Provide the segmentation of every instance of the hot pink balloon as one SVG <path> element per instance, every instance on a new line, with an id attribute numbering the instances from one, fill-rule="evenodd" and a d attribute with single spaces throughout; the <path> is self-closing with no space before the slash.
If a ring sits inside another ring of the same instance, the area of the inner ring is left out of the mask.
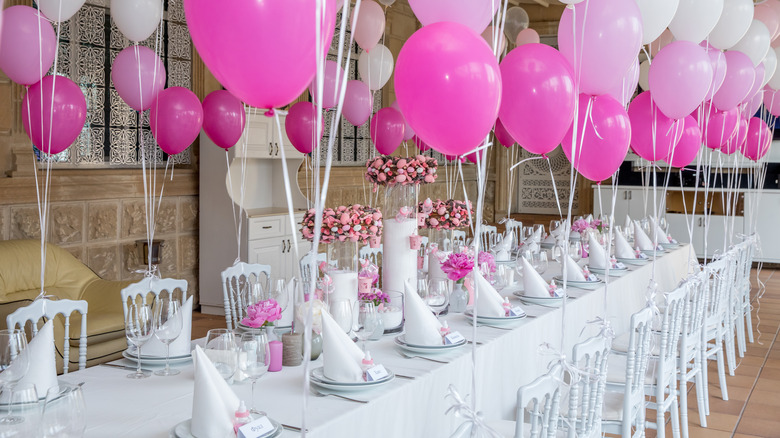
<path id="1" fill-rule="evenodd" d="M 483 149 L 478 152 L 473 152 L 465 156 L 466 160 L 473 164 L 477 164 L 477 155 L 479 152 L 479 159 L 483 162 L 484 162 L 486 155 L 486 149 Z"/>
<path id="2" fill-rule="evenodd" d="M 218 146 L 224 149 L 228 149 L 237 143 L 243 132 L 246 121 L 246 116 L 242 102 L 226 90 L 216 90 L 207 95 L 202 104 L 204 117 L 203 124 L 203 129 L 209 138 Z"/>
<path id="3" fill-rule="evenodd" d="M 343 70 L 335 61 L 327 60 L 325 62 L 323 84 L 322 107 L 328 109 L 337 105 L 339 94 L 339 86 L 344 74 Z M 318 89 L 317 84 L 317 78 L 315 77 L 310 84 L 308 89 L 313 101 L 316 102 Z"/>
<path id="4" fill-rule="evenodd" d="M 499 143 L 507 148 L 512 147 L 516 143 L 513 137 L 509 133 L 504 126 L 500 119 L 496 119 L 496 124 L 494 130 L 494 134 Z"/>
<path id="5" fill-rule="evenodd" d="M 748 121 L 747 137 L 743 152 L 744 156 L 754 161 L 757 161 L 764 157 L 769 150 L 772 139 L 772 134 L 766 123 L 758 117 L 753 117 Z"/>
<path id="6" fill-rule="evenodd" d="M 684 128 L 682 123 L 674 121 L 662 113 L 655 103 L 651 92 L 642 92 L 629 104 L 628 113 L 631 124 L 631 147 L 636 154 L 645 159 L 652 161 L 661 160 L 669 156 L 672 149 L 678 142 Z"/>
<path id="7" fill-rule="evenodd" d="M 730 155 L 737 151 L 742 149 L 742 147 L 746 140 L 748 132 L 748 122 L 745 118 L 740 118 L 735 134 L 728 140 L 726 144 L 722 146 L 720 150 L 725 154 Z"/>
<path id="8" fill-rule="evenodd" d="M 2 11 L 2 20 L 4 24 L 0 33 L 0 69 L 14 82 L 24 85 L 31 85 L 37 83 L 49 71 L 53 64 L 57 45 L 56 37 L 51 24 L 35 9 L 29 6 L 17 5 L 8 8 Z"/>
<path id="9" fill-rule="evenodd" d="M 624 106 L 629 103 L 636 90 L 638 84 L 640 72 L 640 65 L 637 57 L 635 62 L 618 82 L 616 82 L 612 89 L 607 93 Z"/>
<path id="10" fill-rule="evenodd" d="M 349 80 L 346 85 L 344 102 L 342 112 L 345 118 L 354 126 L 360 126 L 366 123 L 371 115 L 372 111 L 372 98 L 370 90 L 367 84 L 359 80 Z"/>
<path id="11" fill-rule="evenodd" d="M 518 47 L 527 44 L 536 43 L 540 43 L 540 37 L 538 33 L 534 29 L 528 28 L 518 33 L 516 40 L 516 46 Z"/>
<path id="12" fill-rule="evenodd" d="M 581 174 L 588 179 L 595 182 L 600 182 L 612 176 L 622 164 L 628 150 L 631 136 L 631 125 L 628 115 L 623 107 L 609 95 L 593 96 L 582 94 L 579 96 L 578 129 L 574 157 L 572 159 L 572 147 L 573 127 L 566 133 L 562 145 L 563 150 L 567 157 Z M 586 107 L 592 99 L 591 115 L 587 115 Z"/>
<path id="13" fill-rule="evenodd" d="M 404 132 L 403 141 L 407 141 L 416 136 L 414 131 L 404 117 Z M 392 108 L 399 112 L 403 118 L 403 113 L 402 113 L 398 104 L 397 100 L 391 104 L 391 108 Z"/>
<path id="14" fill-rule="evenodd" d="M 171 87 L 160 92 L 155 102 L 150 109 L 150 128 L 160 148 L 169 155 L 175 155 L 185 150 L 198 136 L 203 123 L 203 109 L 200 101 L 192 91 L 182 87 Z"/>
<path id="15" fill-rule="evenodd" d="M 426 26 L 415 32 L 402 47 L 396 65 L 394 84 L 397 98 L 402 113 L 417 135 L 437 151 L 447 154 L 462 154 L 474 148 L 482 142 L 493 127 L 501 101 L 501 77 L 497 61 L 490 48 L 480 35 L 460 23 L 438 22 Z M 453 0 L 446 0 L 446 4 L 453 4 Z M 472 4 L 484 3 L 468 1 Z"/>
<path id="16" fill-rule="evenodd" d="M 653 100 L 664 114 L 673 119 L 678 119 L 686 117 L 705 99 L 713 77 L 712 65 L 709 57 L 704 49 L 698 45 L 688 41 L 675 41 L 660 50 L 650 66 L 649 73 L 649 83 L 653 96 Z"/>
<path id="17" fill-rule="evenodd" d="M 780 91 L 774 90 L 768 87 L 764 87 L 763 102 L 765 107 L 772 115 L 776 117 L 780 117 Z M 755 112 L 747 113 L 752 116 Z"/>
<path id="18" fill-rule="evenodd" d="M 24 129 L 34 145 L 47 154 L 57 154 L 68 148 L 77 138 L 82 131 L 86 118 L 87 109 L 85 97 L 79 86 L 69 79 L 62 76 L 44 76 L 41 81 L 29 87 L 23 99 L 21 112 Z"/>
<path id="19" fill-rule="evenodd" d="M 713 71 L 713 78 L 709 88 L 706 94 L 706 98 L 707 100 L 711 99 L 720 88 L 724 82 L 727 69 L 725 54 L 721 51 L 712 47 L 705 47 L 710 60 Z"/>
<path id="20" fill-rule="evenodd" d="M 741 52 L 735 51 L 727 51 L 725 55 L 727 66 L 724 82 L 712 99 L 713 105 L 720 110 L 728 110 L 735 107 L 747 97 L 755 78 L 755 70 L 749 57 Z"/>
<path id="21" fill-rule="evenodd" d="M 691 116 L 687 116 L 682 122 L 684 126 L 681 137 L 679 141 L 672 152 L 671 159 L 668 156 L 665 160 L 673 167 L 681 168 L 691 164 L 697 155 L 702 143 L 701 131 L 696 120 Z"/>
<path id="22" fill-rule="evenodd" d="M 564 9 L 558 29 L 559 50 L 574 68 L 576 77 L 580 79 L 580 91 L 587 94 L 598 95 L 607 93 L 632 65 L 642 45 L 642 21 L 640 11 L 635 0 L 589 0 Z"/>
<path id="23" fill-rule="evenodd" d="M 777 36 L 780 29 L 780 17 L 774 7 L 768 4 L 772 2 L 765 2 L 760 4 L 755 5 L 754 14 L 754 19 L 758 20 L 765 24 L 769 31 L 770 39 L 772 39 Z"/>
<path id="24" fill-rule="evenodd" d="M 546 154 L 556 148 L 569 128 L 573 119 L 575 101 L 573 73 L 569 65 L 561 54 L 550 46 L 539 44 L 526 44 L 509 52 L 500 65 L 503 84 L 503 97 L 499 113 L 500 118 L 507 131 L 521 147 L 534 154 Z"/>
<path id="25" fill-rule="evenodd" d="M 298 102 L 291 107 L 285 121 L 285 130 L 290 141 L 295 149 L 302 153 L 306 154 L 311 153 L 316 145 L 315 131 L 317 110 L 315 106 L 309 102 Z M 324 129 L 324 117 L 319 131 L 320 138 Z"/>
<path id="26" fill-rule="evenodd" d="M 735 107 L 728 111 L 720 111 L 713 109 L 705 126 L 704 144 L 710 149 L 717 150 L 722 148 L 734 134 L 739 123 L 739 112 Z"/>
<path id="27" fill-rule="evenodd" d="M 251 1 L 238 1 L 222 2 L 210 0 L 184 0 L 184 7 L 188 29 L 198 53 L 210 71 L 223 86 L 242 101 L 254 107 L 267 109 L 283 107 L 298 97 L 307 88 L 315 74 L 317 56 L 324 57 L 330 45 L 335 26 L 336 1 L 326 1 L 322 27 L 321 53 L 316 53 L 317 36 L 315 22 L 317 0 Z"/>
<path id="28" fill-rule="evenodd" d="M 397 148 L 403 139 L 404 133 L 404 120 L 402 115 L 396 110 L 389 107 L 379 109 L 370 122 L 370 136 L 378 152 L 383 155 L 391 155 Z"/>
<path id="29" fill-rule="evenodd" d="M 372 0 L 367 0 L 361 3 L 355 28 L 353 34 L 355 42 L 362 48 L 367 51 L 375 47 L 383 35 L 385 28 L 385 17 L 383 9 L 379 4 Z"/>
<path id="30" fill-rule="evenodd" d="M 486 27 L 490 24 L 492 18 L 496 13 L 500 2 L 488 0 L 486 1 L 464 0 L 409 0 L 409 4 L 418 20 L 425 26 L 439 22 L 453 22 L 465 25 L 475 31 L 478 35 L 482 33 Z"/>
<path id="31" fill-rule="evenodd" d="M 111 68 L 111 77 L 118 94 L 130 107 L 137 111 L 142 111 L 150 108 L 152 104 L 165 85 L 166 79 L 166 71 L 162 62 L 157 54 L 149 48 L 142 46 L 131 46 L 122 50 L 116 57 Z"/>

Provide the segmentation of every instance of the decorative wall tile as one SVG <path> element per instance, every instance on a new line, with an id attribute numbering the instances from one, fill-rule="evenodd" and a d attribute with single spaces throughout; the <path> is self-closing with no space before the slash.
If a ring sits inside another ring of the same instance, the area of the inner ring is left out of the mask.
<path id="1" fill-rule="evenodd" d="M 162 278 L 171 277 L 176 277 L 179 271 L 177 268 L 178 260 L 178 243 L 176 237 L 168 239 L 163 239 L 164 241 L 161 251 L 162 255 L 159 266 L 160 274 Z"/>
<path id="2" fill-rule="evenodd" d="M 6 207 L 0 207 L 0 239 L 5 240 L 9 239 L 9 226 L 10 222 L 9 217 L 10 209 Z"/>
<path id="3" fill-rule="evenodd" d="M 186 24 L 168 23 L 168 39 L 169 37 L 168 56 L 170 57 L 184 59 L 188 60 L 191 59 L 191 51 L 190 36 Z"/>
<path id="4" fill-rule="evenodd" d="M 88 205 L 88 231 L 87 233 L 89 241 L 102 240 L 115 240 L 118 236 L 119 223 L 118 210 L 119 204 L 116 202 L 108 202 L 106 203 L 92 203 Z"/>
<path id="5" fill-rule="evenodd" d="M 176 232 L 177 214 L 176 198 L 164 197 L 156 213 L 155 237 L 174 233 Z"/>
<path id="6" fill-rule="evenodd" d="M 90 6 L 86 5 L 80 9 L 76 16 L 78 21 L 78 29 L 77 36 L 80 43 L 105 47 L 105 20 L 106 10 L 103 8 Z"/>
<path id="7" fill-rule="evenodd" d="M 143 274 L 135 271 L 142 269 L 141 262 L 141 255 L 140 250 L 135 242 L 130 242 L 120 244 L 121 260 L 120 275 L 122 280 L 139 280 L 143 278 Z"/>
<path id="8" fill-rule="evenodd" d="M 179 255 L 180 259 L 179 264 L 179 271 L 186 271 L 193 270 L 197 267 L 198 261 L 198 240 L 197 236 L 192 235 L 190 236 L 183 236 L 179 238 Z"/>
<path id="9" fill-rule="evenodd" d="M 77 246 L 63 246 L 62 248 L 69 252 L 70 253 L 80 261 L 83 263 L 85 260 L 84 256 L 85 250 L 84 246 L 79 245 Z"/>
<path id="10" fill-rule="evenodd" d="M 123 211 L 121 227 L 121 236 L 124 238 L 129 237 L 138 238 L 142 238 L 146 236 L 146 219 L 145 208 L 143 200 L 134 199 L 134 200 L 123 201 L 122 209 Z"/>
<path id="11" fill-rule="evenodd" d="M 120 264 L 119 251 L 119 246 L 114 244 L 103 246 L 93 246 L 87 248 L 87 265 L 100 277 L 107 280 L 117 280 L 120 278 L 119 271 Z"/>
<path id="12" fill-rule="evenodd" d="M 180 197 L 179 214 L 179 232 L 190 231 L 197 232 L 198 228 L 198 220 L 199 212 L 198 197 Z"/>
<path id="13" fill-rule="evenodd" d="M 568 209 L 569 191 L 569 183 L 571 172 L 571 166 L 560 147 L 549 154 L 549 163 L 545 160 L 532 160 L 525 163 L 519 168 L 517 209 L 513 208 L 513 212 L 518 212 L 536 214 L 557 214 L 558 210 L 553 183 L 550 177 L 550 166 L 555 177 L 554 181 L 557 188 L 558 198 L 562 209 Z M 574 201 L 572 207 L 573 211 L 578 211 L 578 197 L 575 192 Z M 530 158 L 531 154 L 523 150 L 520 159 Z"/>
<path id="14" fill-rule="evenodd" d="M 51 242 L 58 245 L 73 243 L 79 243 L 83 241 L 84 218 L 84 203 L 77 204 L 68 204 L 54 205 L 50 207 L 50 222 L 49 222 Z"/>
<path id="15" fill-rule="evenodd" d="M 37 207 L 30 206 L 28 207 L 11 207 L 11 214 L 10 235 L 11 239 L 40 239 L 40 224 Z"/>

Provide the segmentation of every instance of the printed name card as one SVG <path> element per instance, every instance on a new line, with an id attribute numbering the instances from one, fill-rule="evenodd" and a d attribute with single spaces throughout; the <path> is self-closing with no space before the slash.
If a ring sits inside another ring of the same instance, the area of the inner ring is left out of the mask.
<path id="1" fill-rule="evenodd" d="M 639 259 L 648 259 L 648 256 L 647 255 L 643 253 L 639 253 L 637 257 Z"/>
<path id="2" fill-rule="evenodd" d="M 524 311 L 521 307 L 517 306 L 516 306 L 509 309 L 509 315 L 507 316 L 514 317 L 520 317 L 524 315 L 526 315 Z"/>
<path id="3" fill-rule="evenodd" d="M 599 281 L 599 278 L 595 275 L 591 273 L 590 272 L 587 276 L 586 280 L 589 282 L 594 282 Z"/>
<path id="4" fill-rule="evenodd" d="M 466 340 L 465 339 L 459 332 L 451 332 L 444 337 L 444 341 L 445 345 L 453 345 L 457 344 L 462 343 Z"/>
<path id="5" fill-rule="evenodd" d="M 615 262 L 617 263 L 613 264 L 613 269 L 626 269 L 626 265 L 621 262 Z"/>
<path id="6" fill-rule="evenodd" d="M 366 381 L 370 382 L 374 381 L 378 381 L 389 376 L 388 372 L 383 365 L 379 364 L 371 368 L 366 371 Z"/>
<path id="7" fill-rule="evenodd" d="M 670 243 L 675 244 L 675 245 L 679 243 L 678 242 L 676 239 L 669 237 L 669 239 Z"/>
<path id="8" fill-rule="evenodd" d="M 237 437 L 240 438 L 256 438 L 270 434 L 274 429 L 274 427 L 266 415 L 261 418 L 239 427 Z"/>

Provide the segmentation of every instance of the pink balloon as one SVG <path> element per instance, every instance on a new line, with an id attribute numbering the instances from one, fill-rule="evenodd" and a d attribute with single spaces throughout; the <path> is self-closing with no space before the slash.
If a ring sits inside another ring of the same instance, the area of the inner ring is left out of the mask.
<path id="1" fill-rule="evenodd" d="M 507 148 L 512 147 L 516 143 L 513 137 L 509 133 L 504 126 L 500 119 L 497 119 L 494 130 L 494 134 L 496 138 L 499 143 Z"/>
<path id="2" fill-rule="evenodd" d="M 372 111 L 372 97 L 368 85 L 359 80 L 349 80 L 346 85 L 345 95 L 342 112 L 345 118 L 354 126 L 360 126 L 366 123 L 371 115 Z"/>
<path id="3" fill-rule="evenodd" d="M 649 73 L 649 83 L 653 96 L 653 100 L 664 114 L 673 119 L 678 119 L 686 117 L 704 100 L 712 82 L 713 74 L 710 58 L 702 47 L 689 41 L 675 41 L 660 50 L 650 66 Z"/>
<path id="4" fill-rule="evenodd" d="M 772 134 L 766 123 L 758 117 L 753 117 L 748 121 L 747 137 L 743 152 L 744 156 L 754 161 L 757 161 L 764 157 L 769 150 L 772 139 Z"/>
<path id="5" fill-rule="evenodd" d="M 400 112 L 390 107 L 379 109 L 370 122 L 370 136 L 378 152 L 383 155 L 391 155 L 397 148 L 403 139 L 404 133 L 404 119 Z"/>
<path id="6" fill-rule="evenodd" d="M 625 107 L 630 101 L 636 90 L 638 84 L 640 72 L 640 65 L 637 57 L 634 63 L 625 74 L 612 88 L 607 94 L 611 96 Z"/>
<path id="7" fill-rule="evenodd" d="M 709 118 L 705 126 L 704 142 L 707 147 L 714 150 L 721 149 L 729 140 L 734 134 L 739 123 L 739 112 L 735 107 L 730 110 L 724 111 L 712 110 Z"/>
<path id="8" fill-rule="evenodd" d="M 608 95 L 594 96 L 579 94 L 578 129 L 574 156 L 572 160 L 572 147 L 573 127 L 566 133 L 562 145 L 563 150 L 567 157 L 577 170 L 586 178 L 595 182 L 600 182 L 612 176 L 622 164 L 628 150 L 631 136 L 631 125 L 628 115 L 623 107 L 618 102 Z M 590 101 L 592 101 L 590 115 L 585 113 Z"/>
<path id="9" fill-rule="evenodd" d="M 484 162 L 486 154 L 486 149 L 483 149 L 478 152 L 473 152 L 465 156 L 466 160 L 473 164 L 477 164 L 477 153 L 479 153 L 479 157 L 482 162 Z"/>
<path id="10" fill-rule="evenodd" d="M 317 54 L 315 47 L 317 39 L 315 22 L 317 0 L 251 1 L 239 1 L 221 2 L 210 0 L 183 0 L 188 29 L 198 53 L 210 71 L 223 86 L 242 101 L 254 107 L 267 109 L 282 107 L 294 100 L 307 88 L 315 74 L 317 56 L 324 57 L 330 45 L 335 26 L 336 1 L 327 1 L 322 27 L 324 33 L 321 42 L 322 53 Z"/>
<path id="11" fill-rule="evenodd" d="M 679 141 L 672 152 L 671 159 L 668 156 L 665 160 L 673 167 L 683 168 L 693 162 L 699 151 L 702 141 L 701 131 L 696 120 L 691 116 L 687 116 L 683 121 L 684 126 L 681 137 Z"/>
<path id="12" fill-rule="evenodd" d="M 769 0 L 763 3 L 766 4 L 771 7 L 774 11 L 776 16 L 780 17 L 780 1 L 776 0 Z M 773 41 L 777 41 L 780 36 L 780 28 L 779 26 L 778 31 L 778 32 L 772 35 L 770 35 L 770 37 Z"/>
<path id="13" fill-rule="evenodd" d="M 12 81 L 24 85 L 31 85 L 37 83 L 49 71 L 53 64 L 57 45 L 56 37 L 51 24 L 35 9 L 29 6 L 17 5 L 8 8 L 2 11 L 2 20 L 4 24 L 0 33 L 0 68 Z"/>
<path id="14" fill-rule="evenodd" d="M 520 146 L 532 153 L 545 154 L 555 149 L 573 121 L 575 100 L 573 74 L 569 65 L 561 54 L 550 46 L 539 44 L 526 44 L 509 52 L 500 65 L 503 84 L 503 95 L 499 115 L 504 127 Z"/>
<path id="15" fill-rule="evenodd" d="M 673 148 L 678 142 L 684 128 L 683 124 L 671 119 L 662 113 L 655 103 L 651 92 L 642 92 L 629 104 L 628 113 L 631 124 L 631 147 L 636 154 L 645 159 L 652 161 L 662 160 L 668 157 Z"/>
<path id="16" fill-rule="evenodd" d="M 432 148 L 421 139 L 415 135 L 413 137 L 413 142 L 420 152 L 424 152 Z M 457 156 L 453 155 L 445 155 L 445 157 L 453 157 L 457 158 Z M 454 158 L 447 158 L 451 160 Z"/>
<path id="17" fill-rule="evenodd" d="M 166 71 L 162 62 L 157 54 L 149 48 L 142 46 L 131 46 L 122 50 L 116 57 L 111 68 L 111 77 L 118 94 L 130 107 L 137 111 L 142 111 L 150 108 L 155 99 L 164 87 L 166 80 Z"/>
<path id="18" fill-rule="evenodd" d="M 411 139 L 416 135 L 414 131 L 404 117 L 404 130 L 403 141 L 407 141 Z M 403 113 L 402 113 L 398 104 L 397 99 L 389 106 L 399 112 L 403 118 Z"/>
<path id="19" fill-rule="evenodd" d="M 735 134 L 728 140 L 726 144 L 722 146 L 720 150 L 725 154 L 730 155 L 737 151 L 742 149 L 742 147 L 746 140 L 748 132 L 748 122 L 745 118 L 740 118 Z"/>
<path id="20" fill-rule="evenodd" d="M 375 47 L 383 35 L 385 28 L 385 17 L 383 9 L 379 4 L 372 0 L 366 0 L 361 3 L 358 13 L 358 16 L 353 35 L 355 42 L 362 48 L 367 51 Z"/>
<path id="21" fill-rule="evenodd" d="M 488 0 L 484 1 L 466 0 L 409 0 L 409 4 L 418 20 L 425 26 L 438 22 L 453 22 L 465 25 L 480 35 L 490 23 L 492 18 L 496 13 L 500 2 Z"/>
<path id="22" fill-rule="evenodd" d="M 747 118 L 755 115 L 761 106 L 765 94 L 765 90 L 770 90 L 768 87 L 761 90 L 755 94 L 753 96 L 750 100 L 745 102 L 744 106 L 741 112 L 743 117 Z"/>
<path id="23" fill-rule="evenodd" d="M 765 107 L 772 115 L 776 117 L 780 117 L 780 91 L 773 90 L 767 86 L 764 88 L 763 103 Z M 752 116 L 755 112 L 747 113 Z"/>
<path id="24" fill-rule="evenodd" d="M 150 109 L 150 128 L 160 148 L 169 155 L 175 155 L 185 150 L 198 136 L 203 123 L 203 109 L 200 101 L 192 91 L 182 87 L 171 87 L 160 92 L 155 102 Z"/>
<path id="25" fill-rule="evenodd" d="M 634 0 L 590 0 L 565 9 L 561 18 L 558 30 L 559 50 L 574 68 L 575 75 L 580 81 L 580 91 L 586 94 L 598 95 L 607 93 L 632 65 L 642 45 L 642 22 L 639 8 Z"/>
<path id="26" fill-rule="evenodd" d="M 329 60 L 325 61 L 322 103 L 322 107 L 328 109 L 337 105 L 339 93 L 339 86 L 344 74 L 343 69 L 334 61 Z M 317 84 L 317 79 L 315 76 L 308 88 L 312 101 L 316 102 L 318 89 Z"/>
<path id="27" fill-rule="evenodd" d="M 207 95 L 202 104 L 203 114 L 204 114 L 203 129 L 209 138 L 218 146 L 226 150 L 230 148 L 238 142 L 243 132 L 246 121 L 246 116 L 242 102 L 226 90 L 216 90 Z"/>
<path id="28" fill-rule="evenodd" d="M 43 76 L 41 81 L 29 87 L 23 99 L 21 112 L 24 130 L 38 149 L 48 154 L 57 154 L 68 148 L 77 138 L 82 131 L 86 118 L 87 109 L 85 97 L 79 86 L 65 76 Z M 52 100 L 52 90 L 54 94 Z"/>
<path id="29" fill-rule="evenodd" d="M 774 7 L 769 5 L 770 2 L 766 2 L 755 5 L 754 14 L 754 19 L 758 20 L 765 24 L 769 31 L 770 39 L 775 38 L 780 30 L 780 17 Z"/>
<path id="30" fill-rule="evenodd" d="M 540 43 L 540 37 L 538 33 L 534 29 L 528 28 L 518 33 L 516 40 L 516 45 L 517 47 L 521 46 L 525 44 L 536 43 Z"/>
<path id="31" fill-rule="evenodd" d="M 446 22 L 437 22 L 419 29 L 403 45 L 397 60 L 394 80 L 396 94 L 402 113 L 417 135 L 437 151 L 447 154 L 462 154 L 474 148 L 482 142 L 493 127 L 501 101 L 501 77 L 498 64 L 490 48 L 480 36 L 462 24 Z M 439 1 L 424 0 L 432 4 Z M 451 0 L 446 0 L 447 4 L 456 3 Z M 470 1 L 471 5 L 481 3 Z"/>
<path id="32" fill-rule="evenodd" d="M 667 27 L 663 32 L 657 39 L 649 44 L 649 46 L 651 57 L 653 57 L 663 48 L 667 45 L 674 41 L 674 37 L 671 31 Z"/>
<path id="33" fill-rule="evenodd" d="M 291 107 L 285 121 L 285 130 L 290 141 L 295 149 L 302 153 L 306 154 L 311 153 L 316 145 L 315 130 L 317 109 L 311 102 L 298 102 Z M 324 118 L 323 116 L 319 134 L 320 138 L 324 129 Z"/>
<path id="34" fill-rule="evenodd" d="M 755 78 L 755 70 L 749 57 L 741 52 L 735 51 L 727 51 L 725 55 L 727 66 L 724 82 L 712 99 L 713 105 L 720 110 L 724 111 L 733 108 L 747 97 Z"/>
<path id="35" fill-rule="evenodd" d="M 720 88 L 724 82 L 727 69 L 725 54 L 721 51 L 712 47 L 704 47 L 710 59 L 713 72 L 713 78 L 709 88 L 706 94 L 706 98 L 707 100 L 711 99 Z M 706 42 L 701 43 L 705 44 Z"/>
<path id="36" fill-rule="evenodd" d="M 763 66 L 763 62 L 754 68 L 754 75 L 755 73 L 753 84 L 746 97 L 741 103 L 746 104 L 750 102 L 761 87 L 763 81 L 765 69 L 764 65 Z"/>

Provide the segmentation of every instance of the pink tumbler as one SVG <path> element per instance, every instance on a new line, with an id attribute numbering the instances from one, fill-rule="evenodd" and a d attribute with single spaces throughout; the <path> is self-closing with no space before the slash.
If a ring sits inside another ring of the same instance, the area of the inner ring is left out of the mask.
<path id="1" fill-rule="evenodd" d="M 283 343 L 280 341 L 269 341 L 270 357 L 270 362 L 269 366 L 268 371 L 273 372 L 277 372 L 282 369 L 283 355 Z"/>

